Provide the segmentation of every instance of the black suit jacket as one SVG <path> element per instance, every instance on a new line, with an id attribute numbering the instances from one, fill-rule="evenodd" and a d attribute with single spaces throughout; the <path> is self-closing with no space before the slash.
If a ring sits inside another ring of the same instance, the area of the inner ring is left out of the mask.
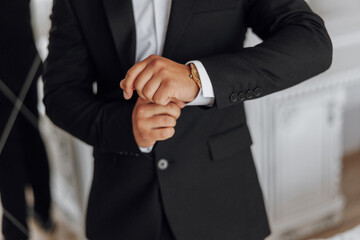
<path id="1" fill-rule="evenodd" d="M 140 236 L 143 228 L 152 229 L 156 221 L 150 221 L 145 216 L 160 214 L 150 203 L 139 200 L 161 193 L 165 212 L 176 238 L 180 240 L 263 239 L 269 232 L 262 196 L 250 150 L 251 140 L 246 122 L 243 101 L 264 96 L 294 85 L 327 69 L 331 63 L 332 55 L 331 42 L 321 19 L 311 11 L 303 0 L 173 0 L 163 56 L 181 63 L 196 59 L 201 61 L 209 74 L 215 93 L 215 103 L 213 107 L 186 107 L 177 123 L 175 136 L 168 140 L 157 143 L 153 151 L 154 155 L 153 162 L 140 153 L 132 134 L 131 115 L 136 99 L 124 101 L 119 85 L 127 70 L 134 64 L 135 52 L 135 27 L 131 0 L 55 0 L 52 17 L 53 24 L 50 35 L 49 56 L 46 62 L 44 102 L 49 116 L 55 123 L 83 141 L 94 146 L 95 163 L 94 178 L 89 202 L 87 235 L 91 238 L 107 239 L 102 233 L 107 232 L 109 239 L 147 239 Z M 242 48 L 248 26 L 265 41 L 254 48 Z M 155 164 L 161 159 L 167 159 L 170 163 L 169 168 L 163 171 L 156 169 Z M 158 180 L 160 188 L 150 188 L 154 175 Z M 93 82 L 97 82 L 97 92 L 93 93 Z"/>

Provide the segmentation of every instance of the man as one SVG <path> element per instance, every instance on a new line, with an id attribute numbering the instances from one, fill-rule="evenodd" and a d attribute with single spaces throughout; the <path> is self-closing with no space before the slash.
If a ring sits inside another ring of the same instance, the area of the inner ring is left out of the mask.
<path id="1" fill-rule="evenodd" d="M 30 1 L 15 0 L 13 1 L 1 1 L 0 6 L 0 111 L 0 188 L 1 200 L 4 210 L 2 225 L 2 231 L 6 240 L 17 240 L 28 239 L 27 215 L 29 210 L 26 203 L 25 194 L 25 188 L 28 182 L 31 186 L 34 194 L 34 207 L 35 217 L 38 222 L 45 230 L 50 231 L 54 226 L 50 214 L 51 202 L 49 180 L 49 166 L 45 148 L 38 129 L 38 111 L 37 82 L 42 70 L 35 63 L 39 63 L 39 58 L 34 41 L 30 21 Z M 22 99 L 24 106 L 13 123 L 12 119 L 15 107 L 15 101 L 12 97 L 21 95 L 26 92 L 26 97 Z M 22 114 L 26 112 L 34 118 L 32 122 Z M 27 80 L 27 75 L 31 76 L 31 68 L 37 71 L 35 75 Z M 28 89 L 27 84 L 31 85 Z"/>
<path id="2" fill-rule="evenodd" d="M 54 1 L 49 49 L 45 73 L 45 103 L 48 115 L 58 125 L 94 147 L 94 177 L 88 205 L 87 224 L 87 235 L 89 239 L 220 240 L 260 240 L 270 234 L 261 192 L 250 150 L 251 140 L 246 123 L 243 101 L 258 98 L 294 85 L 325 70 L 330 66 L 332 55 L 331 43 L 321 19 L 311 11 L 303 0 L 164 0 L 160 1 L 100 0 L 87 1 L 77 0 Z M 242 48 L 248 26 L 265 41 L 254 48 Z"/>

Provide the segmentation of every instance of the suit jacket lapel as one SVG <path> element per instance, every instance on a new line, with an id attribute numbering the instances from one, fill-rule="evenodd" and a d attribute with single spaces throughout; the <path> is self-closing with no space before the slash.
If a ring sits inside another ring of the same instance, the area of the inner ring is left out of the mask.
<path id="1" fill-rule="evenodd" d="M 165 41 L 163 53 L 163 57 L 171 57 L 171 55 L 176 48 L 177 45 L 189 24 L 190 24 L 191 17 L 193 13 L 193 5 L 196 0 L 173 0 L 171 10 L 169 22 Z"/>
<path id="2" fill-rule="evenodd" d="M 132 0 L 103 0 L 104 8 L 106 13 L 117 51 L 119 57 L 123 68 L 125 73 L 133 65 L 135 61 L 136 37 L 136 33 L 134 17 L 133 13 Z"/>
<path id="3" fill-rule="evenodd" d="M 115 44 L 124 72 L 126 73 L 129 68 L 135 63 L 136 45 L 136 32 L 132 1 L 130 0 L 103 0 L 104 7 Z M 171 12 L 164 46 L 163 55 L 165 57 L 170 57 L 172 54 L 190 22 L 193 11 L 193 6 L 194 0 L 172 0 Z"/>

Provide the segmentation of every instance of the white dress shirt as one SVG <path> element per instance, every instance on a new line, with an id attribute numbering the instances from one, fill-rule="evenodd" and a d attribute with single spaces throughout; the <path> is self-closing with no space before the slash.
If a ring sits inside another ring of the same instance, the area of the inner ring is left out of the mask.
<path id="1" fill-rule="evenodd" d="M 136 62 L 141 61 L 153 54 L 162 55 L 170 14 L 172 0 L 132 0 L 136 29 Z M 202 85 L 197 97 L 191 102 L 185 105 L 188 106 L 212 106 L 214 102 L 215 97 L 212 85 L 209 77 L 202 63 L 199 61 L 194 60 L 187 63 L 188 65 L 190 62 L 194 63 L 199 73 Z M 146 148 L 140 148 L 140 150 L 147 153 L 152 151 L 152 147 Z"/>

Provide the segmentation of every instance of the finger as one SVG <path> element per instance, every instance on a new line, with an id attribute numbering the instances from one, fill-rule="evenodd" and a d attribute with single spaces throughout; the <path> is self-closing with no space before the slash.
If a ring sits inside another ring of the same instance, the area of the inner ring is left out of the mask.
<path id="1" fill-rule="evenodd" d="M 173 117 L 169 115 L 156 115 L 149 118 L 147 119 L 149 128 L 154 129 L 162 128 L 175 127 L 176 125 L 176 119 Z"/>
<path id="2" fill-rule="evenodd" d="M 177 100 L 173 100 L 172 102 L 176 104 L 180 109 L 182 109 L 186 106 L 185 102 L 184 102 Z"/>
<path id="3" fill-rule="evenodd" d="M 152 130 L 151 134 L 153 139 L 156 139 L 156 141 L 161 141 L 166 140 L 174 136 L 175 132 L 175 129 L 173 128 L 158 128 L 160 129 L 156 129 Z"/>
<path id="4" fill-rule="evenodd" d="M 143 96 L 144 94 L 144 98 L 151 102 L 153 102 L 153 97 L 155 93 L 158 89 L 161 83 L 161 78 L 153 76 L 153 78 L 149 81 L 146 84 L 143 88 L 142 91 Z"/>
<path id="5" fill-rule="evenodd" d="M 120 86 L 124 91 L 124 97 L 125 99 L 129 99 L 132 97 L 134 88 L 134 82 L 139 74 L 151 63 L 157 58 L 161 58 L 158 56 L 153 54 L 148 57 L 142 61 L 139 62 L 129 69 L 124 79 L 120 82 Z"/>
<path id="6" fill-rule="evenodd" d="M 148 63 L 143 61 L 136 64 L 131 68 L 128 71 L 125 77 L 120 83 L 120 87 L 123 89 L 124 93 L 124 97 L 125 99 L 129 99 L 132 97 L 134 88 L 134 83 L 138 75 L 146 68 L 147 64 Z"/>
<path id="7" fill-rule="evenodd" d="M 172 99 L 173 101 L 173 90 L 169 85 L 168 83 L 165 83 L 162 81 L 159 87 L 153 97 L 153 102 L 160 105 L 167 105 Z"/>
<path id="8" fill-rule="evenodd" d="M 176 119 L 178 119 L 181 113 L 181 109 L 174 103 L 172 103 L 172 102 L 165 106 L 159 105 L 152 103 L 148 104 L 145 106 L 143 106 L 142 117 L 147 118 L 149 118 L 156 115 L 169 115 L 175 118 Z"/>
<path id="9" fill-rule="evenodd" d="M 152 68 L 149 67 L 149 65 L 140 73 L 139 73 L 134 83 L 134 87 L 140 97 L 146 99 L 146 98 L 143 93 L 143 89 L 146 84 L 150 81 L 153 76 L 154 73 Z"/>
<path id="10" fill-rule="evenodd" d="M 140 106 L 138 105 L 144 105 L 152 103 L 150 102 L 146 99 L 144 99 L 140 97 L 138 97 L 136 104 L 136 105 Z"/>

